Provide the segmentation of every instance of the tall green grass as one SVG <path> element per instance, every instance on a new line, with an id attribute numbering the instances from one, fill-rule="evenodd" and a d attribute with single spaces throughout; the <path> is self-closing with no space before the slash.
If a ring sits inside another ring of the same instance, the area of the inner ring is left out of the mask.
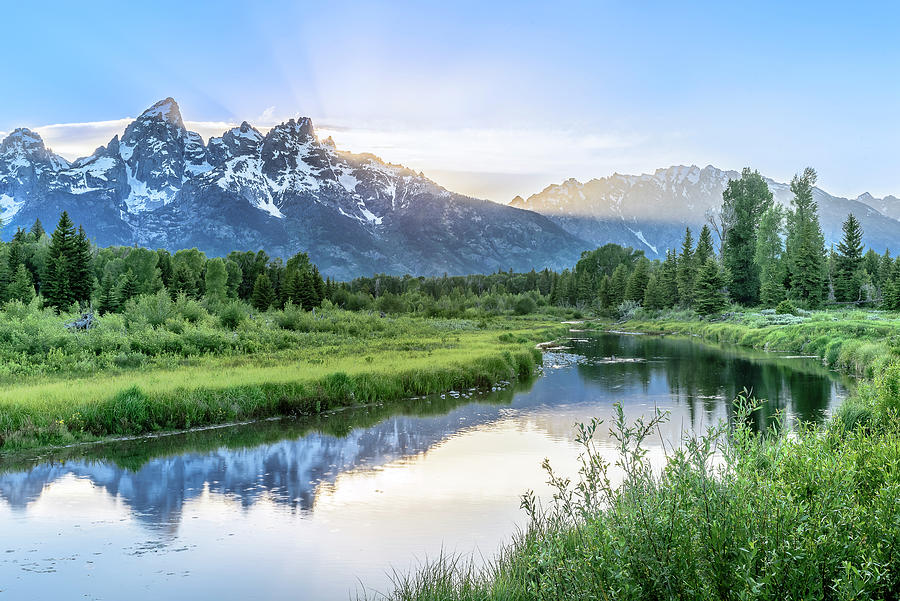
<path id="1" fill-rule="evenodd" d="M 311 414 L 335 408 L 431 394 L 459 388 L 488 387 L 499 381 L 519 378 L 531 373 L 541 358 L 533 343 L 562 333 L 560 325 L 538 320 L 506 318 L 483 323 L 405 317 L 394 319 L 336 311 L 292 316 L 287 320 L 279 313 L 265 314 L 231 332 L 213 324 L 173 325 L 166 321 L 118 330 L 122 316 L 103 318 L 97 331 L 59 334 L 53 315 L 30 313 L 18 324 L 19 333 L 49 329 L 58 340 L 45 340 L 60 366 L 69 358 L 90 354 L 94 374 L 86 377 L 80 368 L 52 370 L 39 354 L 19 353 L 21 363 L 30 369 L 29 375 L 8 378 L 0 393 L 0 450 L 62 444 L 105 437 L 139 434 L 284 415 Z M 106 349 L 117 345 L 139 355 L 134 368 L 103 364 Z M 206 353 L 185 352 L 185 345 L 208 338 L 209 349 Z M 0 354 L 18 343 L 5 342 L 0 330 Z M 153 348 L 147 340 L 175 340 Z M 95 346 L 97 354 L 85 350 Z"/>

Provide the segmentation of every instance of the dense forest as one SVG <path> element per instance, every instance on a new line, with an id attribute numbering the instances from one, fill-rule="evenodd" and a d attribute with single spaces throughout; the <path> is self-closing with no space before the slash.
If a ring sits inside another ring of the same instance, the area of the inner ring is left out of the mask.
<path id="1" fill-rule="evenodd" d="M 860 222 L 851 214 L 845 219 L 843 240 L 834 248 L 826 250 L 812 193 L 816 172 L 808 168 L 790 183 L 794 196 L 790 207 L 777 205 L 760 173 L 747 169 L 724 190 L 722 211 L 700 229 L 696 240 L 688 227 L 681 248 L 668 251 L 666 259 L 650 261 L 641 251 L 610 244 L 584 253 L 573 269 L 461 276 L 427 277 L 375 275 L 346 282 L 325 281 L 304 252 L 287 259 L 271 258 L 263 251 L 233 251 L 225 257 L 210 258 L 195 248 L 175 252 L 118 246 L 99 248 L 91 244 L 85 231 L 64 213 L 50 236 L 38 220 L 29 231 L 18 229 L 11 242 L 0 246 L 0 301 L 32 302 L 39 295 L 43 304 L 64 312 L 92 307 L 100 313 L 120 312 L 141 297 L 160 294 L 203 302 L 207 310 L 224 316 L 251 308 L 259 311 L 290 306 L 309 311 L 326 301 L 349 310 L 375 310 L 387 314 L 411 313 L 439 317 L 512 313 L 523 314 L 558 307 L 622 317 L 640 307 L 646 310 L 685 309 L 706 315 L 722 311 L 732 303 L 794 311 L 796 307 L 812 309 L 830 305 L 855 304 L 900 309 L 900 260 L 870 249 L 864 252 Z"/>

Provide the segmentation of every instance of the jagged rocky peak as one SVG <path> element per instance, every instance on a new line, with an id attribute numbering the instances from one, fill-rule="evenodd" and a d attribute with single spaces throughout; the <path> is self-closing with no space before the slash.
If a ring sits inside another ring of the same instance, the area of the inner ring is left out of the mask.
<path id="1" fill-rule="evenodd" d="M 6 137 L 0 144 L 0 156 L 15 160 L 22 166 L 27 162 L 45 164 L 55 171 L 66 168 L 70 165 L 65 159 L 53 153 L 50 149 L 46 147 L 43 140 L 39 134 L 27 128 L 17 128 Z"/>
<path id="2" fill-rule="evenodd" d="M 240 126 L 228 130 L 220 137 L 211 137 L 207 147 L 211 164 L 220 165 L 235 157 L 255 155 L 258 153 L 263 140 L 263 135 L 245 120 Z"/>
<path id="3" fill-rule="evenodd" d="M 119 144 L 119 155 L 126 164 L 129 193 L 125 201 L 128 211 L 134 213 L 157 208 L 172 201 L 185 180 L 197 173 L 207 170 L 206 152 L 199 137 L 190 136 L 184 126 L 178 104 L 171 98 L 166 98 L 153 105 L 127 126 Z"/>
<path id="4" fill-rule="evenodd" d="M 168 97 L 156 103 L 146 110 L 138 117 L 137 121 L 144 121 L 157 120 L 165 122 L 183 130 L 184 125 L 178 104 L 173 98 Z"/>

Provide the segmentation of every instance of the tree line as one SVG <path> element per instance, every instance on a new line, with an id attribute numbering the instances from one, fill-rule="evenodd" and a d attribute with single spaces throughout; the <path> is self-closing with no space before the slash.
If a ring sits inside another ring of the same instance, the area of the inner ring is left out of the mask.
<path id="1" fill-rule="evenodd" d="M 62 311 L 90 305 L 102 313 L 119 312 L 135 297 L 166 292 L 173 300 L 180 296 L 205 301 L 210 309 L 238 300 L 261 311 L 293 305 L 309 311 L 326 301 L 349 310 L 377 310 L 389 314 L 408 313 L 447 317 L 508 313 L 524 314 L 551 307 L 619 314 L 639 306 L 649 310 L 689 309 L 704 315 L 719 312 L 732 303 L 747 306 L 774 307 L 786 301 L 805 308 L 817 308 L 827 304 L 866 304 L 900 311 L 900 260 L 863 247 L 861 223 L 850 213 L 843 225 L 843 238 L 835 247 L 826 250 L 813 191 L 817 174 L 810 167 L 794 177 L 790 186 L 793 196 L 788 207 L 778 205 L 761 174 L 746 167 L 739 178 L 727 183 L 720 212 L 696 234 L 687 227 L 681 246 L 667 251 L 664 260 L 649 260 L 642 251 L 610 243 L 583 254 L 574 267 L 557 272 L 549 270 L 434 277 L 376 275 L 339 283 L 323 277 L 304 252 L 285 260 L 270 257 L 263 251 L 233 251 L 226 256 L 209 258 L 196 248 L 176 251 L 116 246 L 101 248 L 92 245 L 85 232 L 64 213 L 49 236 L 38 219 L 30 230 L 19 229 L 8 244 L 0 245 L 0 302 L 15 300 L 30 303 L 39 294 L 45 304 Z"/>
<path id="2" fill-rule="evenodd" d="M 288 303 L 310 310 L 321 305 L 331 284 L 324 281 L 317 268 L 305 253 L 298 253 L 285 262 L 280 258 L 271 258 L 263 251 L 231 252 L 225 257 L 208 258 L 196 248 L 180 250 L 172 254 L 168 250 L 117 246 L 98 248 L 89 241 L 83 227 L 75 225 L 64 211 L 55 229 L 49 237 L 38 219 L 29 231 L 19 228 L 10 242 L 0 247 L 0 302 L 14 300 L 29 303 L 39 294 L 45 304 L 63 312 L 91 305 L 101 313 L 118 312 L 134 297 L 165 291 L 174 299 L 182 295 L 188 298 L 205 300 L 211 308 L 235 299 L 248 303 L 259 311 L 283 307 Z"/>

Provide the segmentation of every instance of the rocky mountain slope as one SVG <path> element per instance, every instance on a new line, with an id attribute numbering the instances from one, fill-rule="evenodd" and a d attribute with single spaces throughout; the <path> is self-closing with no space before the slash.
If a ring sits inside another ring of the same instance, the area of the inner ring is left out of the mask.
<path id="1" fill-rule="evenodd" d="M 6 225 L 2 234 L 9 239 L 17 227 L 29 227 L 38 217 L 50 230 L 64 209 L 101 245 L 134 244 L 172 249 L 196 247 L 214 256 L 232 251 L 265 249 L 271 256 L 287 256 L 305 250 L 327 276 L 347 278 L 379 272 L 426 274 L 489 272 L 504 269 L 559 268 L 573 264 L 589 244 L 537 213 L 452 193 L 404 166 L 385 163 L 373 155 L 341 152 L 330 139 L 319 140 L 309 119 L 290 120 L 262 133 L 246 122 L 204 143 L 199 134 L 186 130 L 178 105 L 170 97 L 153 105 L 104 147 L 71 163 L 48 150 L 38 134 L 18 128 L 0 144 L 0 213 Z"/>
<path id="2" fill-rule="evenodd" d="M 582 183 L 573 179 L 549 187 L 525 199 L 517 197 L 509 204 L 514 207 L 535 211 L 545 215 L 573 234 L 590 242 L 593 246 L 613 242 L 644 250 L 649 257 L 664 256 L 666 248 L 679 248 L 686 225 L 697 231 L 706 221 L 706 213 L 721 209 L 723 192 L 729 180 L 739 178 L 740 172 L 722 170 L 715 167 L 675 166 L 642 175 L 614 175 Z M 841 224 L 851 212 L 860 220 L 865 233 L 863 242 L 880 253 L 889 247 L 894 255 L 900 248 L 900 201 L 893 197 L 877 200 L 866 194 L 854 200 L 833 196 L 816 187 L 814 195 L 819 207 L 820 219 L 827 244 L 835 243 L 842 237 Z M 784 205 L 789 205 L 792 195 L 788 185 L 766 178 L 775 200 Z"/>

